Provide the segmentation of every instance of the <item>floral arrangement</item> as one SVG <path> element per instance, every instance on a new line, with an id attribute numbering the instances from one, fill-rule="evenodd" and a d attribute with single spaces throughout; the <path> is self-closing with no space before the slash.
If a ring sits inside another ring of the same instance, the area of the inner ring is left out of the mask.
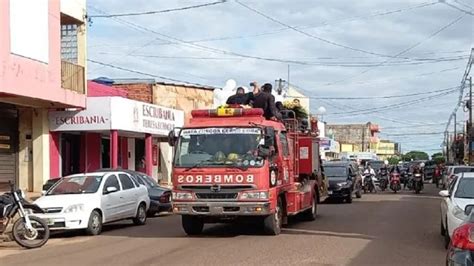
<path id="1" fill-rule="evenodd" d="M 293 99 L 295 100 L 287 100 L 283 102 L 283 106 L 285 109 L 293 111 L 295 114 L 297 119 L 307 119 L 308 117 L 308 113 L 304 107 L 302 106 L 301 105 L 298 99 Z"/>

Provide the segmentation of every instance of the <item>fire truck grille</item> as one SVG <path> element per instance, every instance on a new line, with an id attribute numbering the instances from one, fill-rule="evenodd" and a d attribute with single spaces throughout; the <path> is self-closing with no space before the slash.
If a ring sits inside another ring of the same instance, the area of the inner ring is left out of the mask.
<path id="1" fill-rule="evenodd" d="M 237 193 L 196 193 L 196 197 L 199 199 L 236 199 L 237 197 Z"/>

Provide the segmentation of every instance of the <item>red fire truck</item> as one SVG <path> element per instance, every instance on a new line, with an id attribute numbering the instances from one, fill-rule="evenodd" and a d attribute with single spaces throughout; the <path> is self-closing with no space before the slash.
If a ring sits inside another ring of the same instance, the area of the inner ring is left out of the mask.
<path id="1" fill-rule="evenodd" d="M 296 119 L 286 119 L 282 122 L 266 120 L 261 109 L 229 108 L 218 108 L 211 110 L 193 110 L 190 122 L 178 131 L 170 132 L 169 139 L 170 145 L 175 146 L 175 152 L 172 175 L 173 185 L 172 197 L 173 201 L 173 212 L 182 216 L 182 226 L 187 235 L 196 235 L 201 233 L 205 223 L 215 223 L 232 221 L 246 218 L 261 222 L 266 233 L 272 235 L 279 234 L 288 217 L 299 214 L 309 220 L 315 220 L 317 213 L 317 204 L 327 196 L 327 181 L 323 176 L 317 134 L 317 123 L 313 120 L 306 128 Z"/>

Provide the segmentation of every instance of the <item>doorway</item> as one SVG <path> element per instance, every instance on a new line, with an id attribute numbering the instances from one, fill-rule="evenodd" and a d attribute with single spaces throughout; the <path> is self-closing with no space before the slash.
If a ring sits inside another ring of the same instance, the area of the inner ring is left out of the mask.
<path id="1" fill-rule="evenodd" d="M 62 176 L 65 176 L 78 173 L 80 172 L 80 165 L 81 143 L 81 134 L 70 134 L 62 133 L 61 136 L 61 162 Z"/>
<path id="2" fill-rule="evenodd" d="M 110 139 L 108 138 L 102 138 L 101 141 L 101 168 L 110 168 Z"/>

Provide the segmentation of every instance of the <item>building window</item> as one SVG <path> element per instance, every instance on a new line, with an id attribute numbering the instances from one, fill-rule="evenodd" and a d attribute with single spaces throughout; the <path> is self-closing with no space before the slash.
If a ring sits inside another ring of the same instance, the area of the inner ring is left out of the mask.
<path id="1" fill-rule="evenodd" d="M 78 60 L 78 47 L 77 32 L 78 28 L 77 25 L 71 24 L 67 24 L 65 25 L 61 25 L 61 59 L 65 61 L 67 61 L 74 64 L 77 64 Z"/>

